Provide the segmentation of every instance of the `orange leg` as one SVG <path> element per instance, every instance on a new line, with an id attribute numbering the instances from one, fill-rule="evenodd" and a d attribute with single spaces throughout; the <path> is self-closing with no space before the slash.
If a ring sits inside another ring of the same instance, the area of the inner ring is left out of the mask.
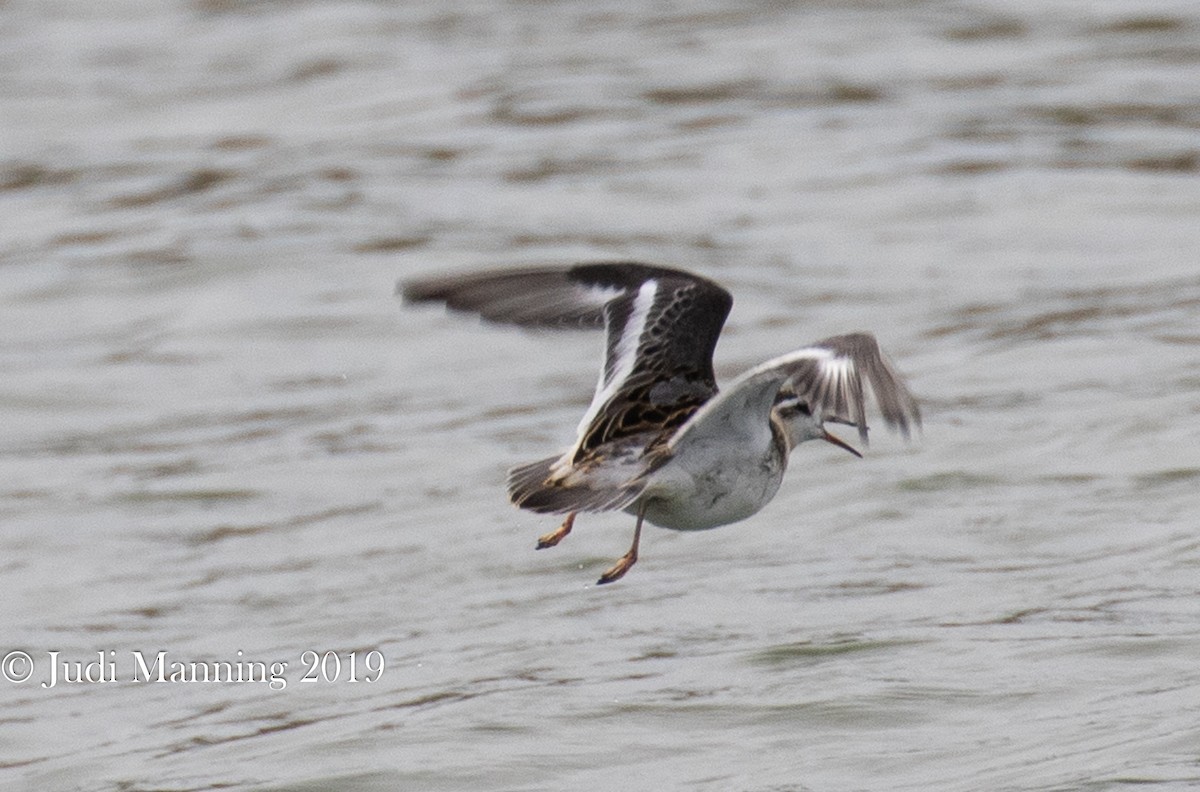
<path id="1" fill-rule="evenodd" d="M 597 582 L 597 585 L 611 583 L 623 577 L 630 568 L 636 563 L 638 556 L 638 549 L 645 509 L 644 504 L 639 510 L 632 544 L 628 552 L 603 574 Z"/>
<path id="2" fill-rule="evenodd" d="M 543 549 L 555 546 L 568 534 L 571 532 L 577 512 L 571 512 L 567 516 L 562 524 L 554 531 L 543 535 L 539 537 L 536 549 Z"/>

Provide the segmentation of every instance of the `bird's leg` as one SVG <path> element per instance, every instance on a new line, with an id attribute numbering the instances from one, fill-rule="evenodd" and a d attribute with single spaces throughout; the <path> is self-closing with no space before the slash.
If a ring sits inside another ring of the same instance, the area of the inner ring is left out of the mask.
<path id="1" fill-rule="evenodd" d="M 568 534 L 571 532 L 577 512 L 570 512 L 567 516 L 562 524 L 555 530 L 540 537 L 539 538 L 535 549 L 543 549 L 555 546 Z"/>
<path id="2" fill-rule="evenodd" d="M 601 576 L 597 583 L 599 585 L 610 583 L 619 579 L 636 563 L 638 556 L 638 548 L 644 515 L 645 506 L 644 504 L 639 508 L 633 541 L 631 546 L 627 553 L 623 556 Z"/>

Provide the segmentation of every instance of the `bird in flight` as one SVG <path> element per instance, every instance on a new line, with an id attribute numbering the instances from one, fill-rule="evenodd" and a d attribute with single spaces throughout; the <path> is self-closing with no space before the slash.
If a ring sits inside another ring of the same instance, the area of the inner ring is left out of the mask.
<path id="1" fill-rule="evenodd" d="M 533 328 L 604 328 L 607 352 L 593 398 L 578 426 L 575 441 L 565 452 L 510 469 L 507 480 L 509 497 L 517 507 L 539 513 L 566 515 L 559 528 L 538 538 L 538 549 L 555 546 L 572 531 L 577 513 L 622 510 L 636 516 L 632 546 L 597 582 L 602 585 L 620 579 L 636 563 L 643 522 L 680 531 L 709 529 L 743 520 L 761 510 L 777 493 L 792 449 L 807 440 L 824 440 L 861 457 L 858 450 L 825 429 L 826 422 L 855 426 L 864 445 L 867 440 L 866 395 L 868 383 L 886 425 L 907 437 L 920 423 L 919 405 L 870 333 L 855 333 L 830 337 L 757 365 L 718 391 L 712 363 L 714 348 L 733 303 L 730 293 L 709 279 L 681 270 L 630 262 L 599 262 L 563 268 L 527 268 L 424 278 L 401 283 L 398 290 L 409 303 L 436 303 L 495 322 Z"/>

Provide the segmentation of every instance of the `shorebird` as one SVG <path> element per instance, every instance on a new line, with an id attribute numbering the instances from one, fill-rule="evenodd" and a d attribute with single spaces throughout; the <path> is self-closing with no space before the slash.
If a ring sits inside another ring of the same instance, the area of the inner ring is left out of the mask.
<path id="1" fill-rule="evenodd" d="M 718 392 L 711 358 L 732 304 L 731 294 L 713 281 L 681 270 L 630 262 L 601 262 L 562 268 L 512 269 L 401 282 L 397 291 L 410 303 L 435 302 L 494 322 L 541 328 L 605 328 L 607 353 L 592 400 L 578 426 L 575 441 L 565 452 L 510 469 L 507 481 L 510 500 L 518 507 L 539 513 L 566 515 L 560 527 L 538 539 L 537 549 L 555 546 L 572 531 L 577 513 L 623 510 L 637 517 L 630 550 L 601 575 L 598 585 L 618 580 L 636 563 L 643 522 L 680 531 L 708 529 L 741 521 L 762 509 L 777 493 L 792 449 L 807 440 L 824 440 L 861 457 L 860 452 L 825 429 L 826 422 L 855 426 L 864 445 L 868 438 L 865 385 L 869 384 L 886 425 L 907 437 L 920 423 L 919 406 L 870 333 L 854 333 L 827 338 L 755 366 Z"/>

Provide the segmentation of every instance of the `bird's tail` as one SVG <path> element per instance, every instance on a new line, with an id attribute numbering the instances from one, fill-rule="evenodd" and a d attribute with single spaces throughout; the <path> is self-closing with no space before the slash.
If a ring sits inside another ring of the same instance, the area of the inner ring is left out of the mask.
<path id="1" fill-rule="evenodd" d="M 511 502 L 523 509 L 539 513 L 561 514 L 578 511 L 593 512 L 616 510 L 626 507 L 640 495 L 645 485 L 640 479 L 607 481 L 580 475 L 559 476 L 553 470 L 561 457 L 554 456 L 512 468 L 508 475 L 508 491 Z"/>

